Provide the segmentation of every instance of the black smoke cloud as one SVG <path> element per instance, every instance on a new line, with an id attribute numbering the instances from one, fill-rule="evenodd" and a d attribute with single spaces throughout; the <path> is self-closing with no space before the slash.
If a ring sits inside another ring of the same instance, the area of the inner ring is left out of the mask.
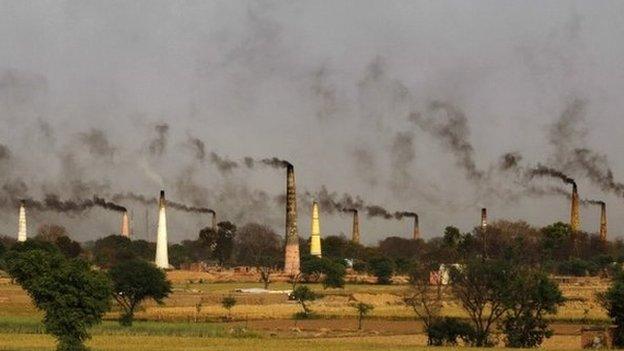
<path id="1" fill-rule="evenodd" d="M 114 201 L 134 201 L 140 203 L 144 205 L 155 205 L 159 202 L 157 197 L 149 197 L 141 194 L 137 194 L 132 192 L 125 192 L 116 194 L 112 197 Z M 167 207 L 175 209 L 181 211 L 191 213 L 213 213 L 214 215 L 215 211 L 209 208 L 189 205 L 174 201 L 166 200 Z"/>
<path id="2" fill-rule="evenodd" d="M 168 132 L 170 127 L 167 123 L 163 123 L 155 126 L 154 128 L 156 135 L 149 143 L 148 147 L 149 151 L 152 155 L 161 156 L 165 153 L 168 141 Z"/>
<path id="3" fill-rule="evenodd" d="M 188 141 L 188 143 L 191 147 L 194 153 L 194 157 L 198 160 L 204 161 L 202 160 L 204 160 L 206 156 L 205 143 L 201 140 L 197 138 L 189 136 Z"/>
<path id="4" fill-rule="evenodd" d="M 79 139 L 84 146 L 86 146 L 89 152 L 92 156 L 99 157 L 103 157 L 112 158 L 114 155 L 116 149 L 111 144 L 108 139 L 107 135 L 102 130 L 93 128 L 87 132 L 79 133 Z"/>
<path id="5" fill-rule="evenodd" d="M 225 172 L 223 173 L 231 172 L 231 171 L 239 166 L 237 162 L 233 161 L 230 160 L 221 156 L 214 152 L 210 152 L 210 160 L 217 168 L 220 172 Z"/>
<path id="6" fill-rule="evenodd" d="M 534 168 L 529 170 L 528 175 L 530 178 L 537 177 L 549 177 L 558 179 L 562 180 L 565 184 L 575 184 L 575 180 L 561 171 L 544 165 L 539 164 Z"/>
<path id="7" fill-rule="evenodd" d="M 483 171 L 479 170 L 474 159 L 474 149 L 469 140 L 470 132 L 467 117 L 460 109 L 450 103 L 439 101 L 434 101 L 430 105 L 428 110 L 429 114 L 435 114 L 430 118 L 418 112 L 414 112 L 409 115 L 409 120 L 418 126 L 423 130 L 430 133 L 440 140 L 445 147 L 452 152 L 456 159 L 457 165 L 463 169 L 468 179 L 476 181 L 482 180 L 485 176 Z"/>
<path id="8" fill-rule="evenodd" d="M 57 194 L 47 194 L 43 200 L 41 201 L 30 198 L 20 199 L 14 199 L 15 203 L 23 202 L 27 207 L 41 211 L 50 211 L 62 213 L 81 213 L 90 209 L 97 207 L 116 212 L 125 212 L 127 208 L 114 202 L 108 201 L 101 197 L 95 196 L 91 199 L 75 200 L 61 200 Z"/>

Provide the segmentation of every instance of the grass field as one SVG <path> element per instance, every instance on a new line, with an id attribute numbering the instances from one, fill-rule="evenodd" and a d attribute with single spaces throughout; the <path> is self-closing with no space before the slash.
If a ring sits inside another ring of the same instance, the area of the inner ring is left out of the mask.
<path id="1" fill-rule="evenodd" d="M 310 305 L 319 319 L 297 322 L 292 319 L 293 314 L 299 311 L 299 306 L 281 294 L 238 294 L 233 291 L 237 288 L 261 287 L 260 283 L 252 281 L 216 281 L 205 273 L 183 272 L 177 271 L 167 273 L 174 284 L 173 294 L 161 305 L 147 303 L 136 315 L 138 321 L 130 328 L 121 328 L 116 321 L 117 312 L 108 312 L 103 323 L 91 330 L 93 338 L 88 344 L 95 350 L 247 350 L 270 349 L 276 351 L 296 348 L 304 350 L 421 350 L 426 343 L 421 324 L 414 320 L 413 312 L 402 303 L 402 294 L 408 286 L 400 285 L 349 284 L 343 289 L 323 289 L 319 284 L 310 284 L 312 288 L 324 296 Z M 9 279 L 0 279 L 0 350 L 53 350 L 54 339 L 46 335 L 40 322 L 42 314 L 32 306 L 30 299 L 20 287 L 10 283 Z M 556 335 L 544 343 L 543 348 L 571 350 L 580 346 L 578 331 L 583 323 L 608 323 L 607 316 L 595 301 L 595 293 L 605 289 L 606 283 L 597 280 L 592 283 L 563 284 L 561 288 L 568 300 L 557 315 L 549 317 L 556 323 Z M 363 302 L 374 305 L 374 309 L 367 319 L 364 332 L 355 331 L 355 309 L 350 305 L 354 302 Z M 220 305 L 221 298 L 229 295 L 236 296 L 238 303 L 232 310 L 233 323 L 220 323 L 227 313 Z M 444 304 L 443 315 L 466 317 L 457 302 L 450 299 Z M 286 282 L 275 282 L 270 289 L 287 291 L 292 286 Z"/>

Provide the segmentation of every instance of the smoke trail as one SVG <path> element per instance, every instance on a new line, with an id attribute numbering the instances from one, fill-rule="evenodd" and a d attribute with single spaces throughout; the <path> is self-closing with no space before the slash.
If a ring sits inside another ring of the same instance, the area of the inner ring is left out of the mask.
<path id="1" fill-rule="evenodd" d="M 612 170 L 610 168 L 606 156 L 598 154 L 588 149 L 574 149 L 574 160 L 577 165 L 585 171 L 587 177 L 604 191 L 610 191 L 621 197 L 624 196 L 624 184 L 615 181 Z"/>
<path id="2" fill-rule="evenodd" d="M 522 155 L 520 153 L 516 152 L 510 152 L 501 156 L 500 165 L 499 164 L 499 169 L 503 171 L 513 170 L 517 170 L 519 168 L 519 164 L 522 159 Z"/>
<path id="3" fill-rule="evenodd" d="M 377 205 L 369 205 L 371 206 L 366 206 L 365 208 L 367 212 L 367 216 L 370 218 L 375 217 L 380 217 L 386 219 L 391 219 L 395 216 L 388 211 L 382 207 Z"/>
<path id="4" fill-rule="evenodd" d="M 92 129 L 88 132 L 80 133 L 79 136 L 79 141 L 87 147 L 90 154 L 94 156 L 101 157 L 108 157 L 112 158 L 114 154 L 116 149 L 111 145 L 106 135 L 102 130 L 96 129 Z"/>
<path id="5" fill-rule="evenodd" d="M 169 129 L 169 125 L 167 123 L 163 123 L 155 126 L 155 130 L 157 135 L 149 144 L 149 152 L 153 155 L 161 156 L 166 150 L 168 133 Z"/>
<path id="6" fill-rule="evenodd" d="M 95 195 L 93 199 L 77 200 L 61 200 L 57 194 L 46 194 L 43 201 L 35 200 L 31 198 L 21 199 L 13 199 L 14 204 L 16 204 L 23 201 L 27 207 L 43 211 L 51 211 L 63 213 L 80 213 L 95 207 L 99 207 L 108 210 L 119 212 L 125 212 L 126 208 L 118 204 L 106 200 Z"/>
<path id="7" fill-rule="evenodd" d="M 441 121 L 432 117 L 428 118 L 419 113 L 410 113 L 409 120 L 417 125 L 422 129 L 432 134 L 442 141 L 445 146 L 455 155 L 457 164 L 466 172 L 466 175 L 469 179 L 478 181 L 484 179 L 484 173 L 477 168 L 474 158 L 474 148 L 467 138 L 470 134 L 468 121 L 464 113 L 456 107 L 446 102 L 434 101 L 429 108 L 430 112 L 435 113 L 440 111 L 444 112 L 445 120 Z"/>
<path id="8" fill-rule="evenodd" d="M 273 158 L 265 158 L 259 161 L 261 163 L 268 166 L 275 168 L 287 168 L 285 167 L 293 166 L 289 161 L 283 160 L 276 157 L 271 157 Z"/>
<path id="9" fill-rule="evenodd" d="M 218 170 L 225 173 L 230 172 L 234 169 L 238 167 L 238 163 L 222 157 L 215 153 L 216 152 L 211 152 L 210 155 L 210 161 L 217 166 Z"/>
<path id="10" fill-rule="evenodd" d="M 600 200 L 587 199 L 584 199 L 580 200 L 581 204 L 588 205 L 595 205 L 602 206 L 606 204 L 605 202 Z"/>
<path id="11" fill-rule="evenodd" d="M 390 184 L 392 191 L 397 195 L 404 194 L 406 189 L 411 183 L 412 177 L 409 171 L 409 167 L 414 159 L 415 158 L 414 145 L 414 134 L 410 132 L 398 132 L 395 136 L 391 148 L 391 172 L 392 180 Z"/>
<path id="12" fill-rule="evenodd" d="M 336 192 L 329 192 L 325 186 L 323 185 L 319 191 L 315 193 L 305 192 L 303 196 L 302 202 L 311 204 L 314 199 L 318 202 L 320 207 L 324 212 L 332 214 L 336 212 L 341 212 L 346 210 L 344 209 L 362 209 L 364 206 L 364 201 L 358 196 L 354 197 L 346 193 L 341 195 Z"/>
<path id="13" fill-rule="evenodd" d="M 244 159 L 244 163 L 247 168 L 253 168 L 255 164 L 255 160 L 253 158 L 249 157 L 245 157 Z"/>
<path id="14" fill-rule="evenodd" d="M 145 205 L 155 205 L 159 202 L 157 197 L 147 197 L 143 195 L 130 192 L 120 193 L 113 195 L 112 199 L 115 201 L 121 201 L 125 200 L 138 202 Z M 192 206 L 173 201 L 167 200 L 166 204 L 169 207 L 178 210 L 191 213 L 210 213 L 214 215 L 215 211 L 209 208 L 205 207 L 200 207 Z"/>
<path id="15" fill-rule="evenodd" d="M 201 140 L 200 139 L 189 136 L 188 141 L 189 145 L 193 148 L 195 154 L 195 158 L 202 161 L 205 159 L 206 154 L 205 147 L 205 143 Z"/>
<path id="16" fill-rule="evenodd" d="M 567 184 L 575 184 L 574 180 L 562 172 L 558 170 L 538 164 L 538 166 L 528 171 L 528 176 L 532 178 L 537 176 L 542 177 L 549 177 L 556 178 L 561 180 Z"/>
<path id="17" fill-rule="evenodd" d="M 407 217 L 416 218 L 417 216 L 417 214 L 413 212 L 405 211 L 401 212 L 395 212 L 394 217 L 398 220 L 403 219 L 401 218 Z"/>

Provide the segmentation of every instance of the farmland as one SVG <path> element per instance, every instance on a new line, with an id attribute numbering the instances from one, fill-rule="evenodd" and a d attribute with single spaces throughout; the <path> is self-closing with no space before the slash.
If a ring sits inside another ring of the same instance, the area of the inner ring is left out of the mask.
<path id="1" fill-rule="evenodd" d="M 244 294 L 234 292 L 238 288 L 262 287 L 252 279 L 226 279 L 202 273 L 174 271 L 167 274 L 174 285 L 174 293 L 161 305 L 147 303 L 136 315 L 138 321 L 130 328 L 121 328 L 115 320 L 118 313 L 114 310 L 107 314 L 103 323 L 92 330 L 93 338 L 88 344 L 96 350 L 185 350 L 189 349 L 234 350 L 252 350 L 262 346 L 278 350 L 304 347 L 309 350 L 324 349 L 348 350 L 356 348 L 362 350 L 382 348 L 389 350 L 413 349 L 426 343 L 421 324 L 402 301 L 402 293 L 407 289 L 406 285 L 349 284 L 343 289 L 324 289 L 318 283 L 309 285 L 324 296 L 311 304 L 317 318 L 295 322 L 292 317 L 300 307 L 282 294 Z M 1 279 L 0 287 L 0 349 L 35 349 L 48 350 L 53 348 L 55 341 L 44 333 L 40 322 L 41 314 L 31 304 L 29 298 L 19 286 L 13 284 L 7 279 Z M 556 315 L 550 316 L 556 336 L 544 342 L 543 347 L 550 349 L 569 349 L 578 347 L 580 342 L 579 330 L 582 324 L 607 323 L 607 317 L 595 300 L 595 292 L 603 290 L 607 283 L 598 279 L 562 283 L 561 288 L 568 300 Z M 357 301 L 373 305 L 374 309 L 364 322 L 364 331 L 357 331 L 356 311 L 351 305 Z M 443 314 L 447 316 L 466 317 L 457 302 L 450 299 L 444 303 Z M 219 303 L 224 296 L 235 296 L 238 303 L 231 311 L 231 317 L 226 321 L 227 313 Z M 270 289 L 286 290 L 292 287 L 288 282 L 275 282 Z"/>

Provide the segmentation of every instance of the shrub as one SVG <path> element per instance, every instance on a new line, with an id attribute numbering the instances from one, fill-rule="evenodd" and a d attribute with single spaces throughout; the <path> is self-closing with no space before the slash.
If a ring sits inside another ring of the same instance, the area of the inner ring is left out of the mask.
<path id="1" fill-rule="evenodd" d="M 374 259 L 369 262 L 369 266 L 373 275 L 377 278 L 377 284 L 391 284 L 391 280 L 394 270 L 394 265 L 392 260 L 388 258 L 382 257 L 384 258 L 380 258 Z"/>
<path id="2" fill-rule="evenodd" d="M 455 318 L 445 317 L 432 321 L 431 324 L 427 327 L 426 331 L 428 338 L 428 345 L 433 346 L 453 346 L 457 345 L 459 339 L 463 340 L 466 343 L 471 344 L 473 341 L 475 333 L 473 327 L 468 323 Z"/>

